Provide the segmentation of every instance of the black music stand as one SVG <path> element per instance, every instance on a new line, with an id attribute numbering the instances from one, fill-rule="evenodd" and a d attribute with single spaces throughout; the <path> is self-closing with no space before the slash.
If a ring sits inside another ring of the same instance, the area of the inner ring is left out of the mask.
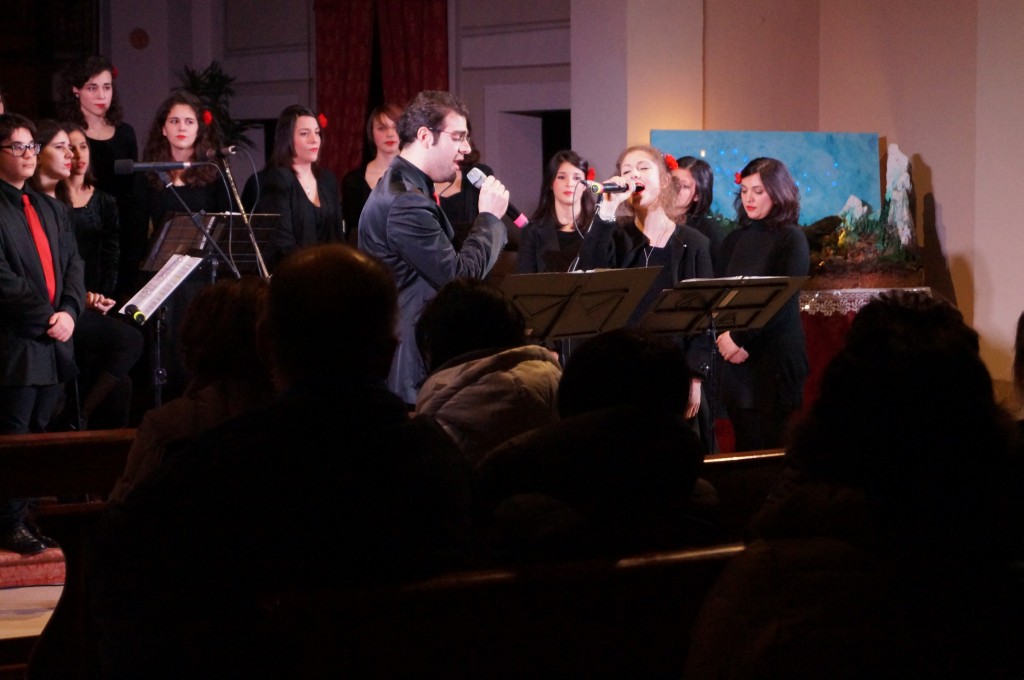
<path id="1" fill-rule="evenodd" d="M 166 221 L 154 240 L 149 253 L 142 266 L 143 271 L 154 272 L 159 271 L 172 255 L 197 255 L 201 253 L 210 259 L 214 266 L 210 272 L 213 279 L 216 275 L 216 265 L 220 262 L 222 255 L 230 260 L 239 273 L 251 273 L 260 274 L 259 261 L 262 257 L 262 251 L 269 242 L 273 229 L 280 219 L 278 214 L 254 214 L 250 216 L 254 236 L 250 236 L 240 213 L 203 213 L 198 216 L 199 223 L 205 233 L 198 228 L 192 214 L 186 213 L 175 213 Z"/>
<path id="2" fill-rule="evenodd" d="M 692 279 L 681 281 L 671 289 L 663 290 L 639 325 L 640 329 L 651 332 L 693 335 L 710 328 L 715 331 L 761 328 L 801 287 L 808 277 L 799 277 L 736 277 L 712 279 Z"/>
<path id="3" fill-rule="evenodd" d="M 594 334 L 623 327 L 661 271 L 659 267 L 577 272 L 509 275 L 505 277 L 500 286 L 525 317 L 529 336 L 542 342 Z"/>
<path id="4" fill-rule="evenodd" d="M 736 277 L 713 279 L 690 279 L 679 282 L 671 289 L 663 290 L 638 326 L 642 330 L 657 333 L 693 335 L 708 331 L 711 336 L 711 358 L 706 379 L 710 389 L 706 391 L 709 404 L 710 431 L 708 435 L 711 451 L 717 450 L 717 439 L 714 429 L 719 388 L 717 372 L 718 356 L 716 340 L 719 331 L 750 329 L 763 327 L 792 296 L 798 294 L 799 289 L 809 277 Z"/>
<path id="5" fill-rule="evenodd" d="M 275 213 L 256 213 L 247 215 L 252 233 L 250 234 L 241 213 L 208 213 L 205 217 L 209 219 L 209 230 L 223 251 L 235 264 L 240 273 L 262 275 L 265 268 L 261 268 L 262 254 L 267 248 L 274 229 L 280 221 L 280 215 Z"/>

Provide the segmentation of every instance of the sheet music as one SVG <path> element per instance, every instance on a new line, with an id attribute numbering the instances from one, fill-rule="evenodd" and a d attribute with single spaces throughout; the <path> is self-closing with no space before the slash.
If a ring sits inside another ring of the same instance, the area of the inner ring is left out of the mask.
<path id="1" fill-rule="evenodd" d="M 120 310 L 122 314 L 127 314 L 126 309 L 132 305 L 138 308 L 144 315 L 146 319 L 150 318 L 171 293 L 194 271 L 204 258 L 180 254 L 174 254 L 143 288 L 136 293 Z"/>

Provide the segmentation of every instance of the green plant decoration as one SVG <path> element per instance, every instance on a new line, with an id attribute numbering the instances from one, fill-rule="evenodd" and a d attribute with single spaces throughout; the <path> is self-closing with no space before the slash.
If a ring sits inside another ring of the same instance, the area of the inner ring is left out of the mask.
<path id="1" fill-rule="evenodd" d="M 198 71 L 186 65 L 178 75 L 184 90 L 196 95 L 213 116 L 213 126 L 218 139 L 218 146 L 226 146 L 237 145 L 252 148 L 252 143 L 244 132 L 257 127 L 256 123 L 244 123 L 234 120 L 231 116 L 229 107 L 231 98 L 236 94 L 232 85 L 236 78 L 225 73 L 218 61 L 214 60 L 205 69 Z"/>

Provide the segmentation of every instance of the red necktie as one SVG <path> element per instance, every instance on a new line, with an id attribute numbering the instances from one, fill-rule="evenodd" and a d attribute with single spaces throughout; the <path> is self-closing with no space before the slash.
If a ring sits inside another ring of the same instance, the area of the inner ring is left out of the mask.
<path id="1" fill-rule="evenodd" d="M 434 191 L 433 196 L 433 197 L 437 205 L 440 206 L 440 200 L 439 195 L 435 192 Z"/>
<path id="2" fill-rule="evenodd" d="M 30 231 L 38 253 L 42 266 L 50 301 L 52 304 L 55 300 L 56 285 L 51 248 L 37 213 L 31 203 L 28 194 L 22 194 L 22 200 Z"/>

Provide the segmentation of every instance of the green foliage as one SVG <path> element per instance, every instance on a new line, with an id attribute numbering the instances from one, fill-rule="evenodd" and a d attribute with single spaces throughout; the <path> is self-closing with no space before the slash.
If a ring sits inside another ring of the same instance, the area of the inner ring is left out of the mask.
<path id="1" fill-rule="evenodd" d="M 837 216 L 826 218 L 805 228 L 811 248 L 812 273 L 826 273 L 832 271 L 868 271 L 884 269 L 894 266 L 915 266 L 917 253 L 903 246 L 894 227 L 887 224 L 888 204 L 887 199 L 880 213 L 870 213 L 852 221 Z"/>
<path id="2" fill-rule="evenodd" d="M 178 75 L 183 89 L 197 96 L 214 116 L 213 128 L 218 138 L 218 146 L 239 145 L 249 147 L 253 145 L 244 132 L 257 126 L 252 123 L 243 123 L 233 120 L 230 113 L 230 100 L 236 94 L 233 85 L 236 78 L 225 73 L 218 61 L 214 60 L 205 69 L 198 71 L 186 65 Z"/>

